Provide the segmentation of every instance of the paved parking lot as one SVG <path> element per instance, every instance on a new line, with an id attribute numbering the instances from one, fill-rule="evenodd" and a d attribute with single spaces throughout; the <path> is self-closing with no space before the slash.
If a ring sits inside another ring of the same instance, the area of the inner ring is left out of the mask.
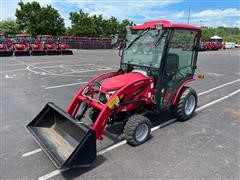
<path id="1" fill-rule="evenodd" d="M 200 97 L 196 114 L 191 120 L 183 123 L 174 121 L 168 111 L 164 111 L 158 116 L 150 116 L 155 126 L 152 132 L 152 138 L 143 145 L 136 147 L 131 147 L 123 141 L 121 135 L 105 136 L 104 142 L 98 143 L 98 156 L 91 168 L 79 168 L 63 171 L 56 170 L 54 166 L 27 132 L 25 126 L 36 116 L 49 100 L 65 110 L 79 87 L 91 78 L 106 71 L 117 70 L 119 65 L 118 50 L 85 50 L 75 51 L 73 56 L 0 57 L 1 92 L 0 107 L 0 135 L 1 139 L 0 170 L 0 179 L 74 179 L 128 179 L 132 178 L 137 179 L 203 179 L 240 179 L 240 106 L 239 102 L 240 94 L 240 50 L 234 50 L 199 52 L 197 75 L 202 72 L 206 74 L 205 80 L 198 80 L 192 84 Z"/>

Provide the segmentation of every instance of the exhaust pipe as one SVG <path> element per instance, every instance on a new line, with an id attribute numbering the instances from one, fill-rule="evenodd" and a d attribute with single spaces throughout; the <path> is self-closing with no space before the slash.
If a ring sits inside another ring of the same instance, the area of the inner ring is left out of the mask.
<path id="1" fill-rule="evenodd" d="M 27 128 L 31 135 L 32 135 L 43 151 L 53 163 L 56 167 L 62 169 L 76 167 L 88 167 L 95 160 L 97 151 L 96 150 L 96 136 L 95 132 L 83 123 L 77 123 L 76 120 L 69 115 L 63 110 L 52 103 L 48 103 L 43 109 L 27 126 Z"/>

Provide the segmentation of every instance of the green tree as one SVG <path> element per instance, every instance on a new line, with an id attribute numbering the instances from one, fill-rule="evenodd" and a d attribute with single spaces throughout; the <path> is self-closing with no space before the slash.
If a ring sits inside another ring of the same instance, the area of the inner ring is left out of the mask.
<path id="1" fill-rule="evenodd" d="M 64 26 L 64 21 L 59 14 L 57 10 L 48 5 L 47 7 L 43 7 L 41 8 L 41 12 L 39 16 L 40 18 L 39 31 L 43 34 L 64 35 L 63 34 L 65 33 L 66 29 Z"/>
<path id="2" fill-rule="evenodd" d="M 65 32 L 64 21 L 61 17 L 57 10 L 56 10 L 50 6 L 45 7 L 41 7 L 39 3 L 34 1 L 32 2 L 23 3 L 21 0 L 18 4 L 20 8 L 16 10 L 15 16 L 16 14 L 17 19 L 16 21 L 18 25 L 20 30 L 23 32 L 30 33 L 34 35 L 41 34 L 48 34 L 57 35 L 62 34 Z"/>
<path id="3" fill-rule="evenodd" d="M 94 33 L 92 32 L 94 31 L 92 27 L 91 27 L 92 25 L 91 18 L 88 13 L 84 13 L 81 9 L 79 12 L 71 12 L 70 14 L 70 18 L 72 26 L 71 30 L 70 31 L 73 36 L 93 36 Z"/>
<path id="4" fill-rule="evenodd" d="M 128 24 L 132 24 L 133 23 L 128 20 L 123 20 L 120 24 L 116 17 L 112 17 L 108 19 L 104 19 L 101 15 L 92 15 L 92 16 L 87 13 L 83 12 L 83 10 L 78 11 L 80 12 L 71 12 L 70 14 L 70 18 L 72 27 L 67 29 L 67 34 L 69 35 L 78 36 L 99 37 L 112 37 L 110 36 L 118 33 L 119 37 L 124 37 L 126 32 L 125 28 Z"/>
<path id="5" fill-rule="evenodd" d="M 208 41 L 213 35 L 214 37 L 214 31 L 211 29 L 213 28 L 203 27 L 202 32 L 202 41 Z"/>
<path id="6" fill-rule="evenodd" d="M 224 41 L 239 43 L 240 41 L 240 29 L 238 28 L 222 27 L 213 28 L 211 27 L 203 27 L 202 32 L 202 41 L 208 41 L 212 36 L 217 35 L 223 38 Z"/>
<path id="7" fill-rule="evenodd" d="M 9 19 L 5 19 L 7 20 L 0 21 L 0 32 L 5 33 L 3 34 L 10 35 L 17 34 L 19 32 L 18 29 L 17 25 L 15 20 Z"/>
<path id="8" fill-rule="evenodd" d="M 128 20 L 129 19 L 125 19 L 119 24 L 118 29 L 119 37 L 122 38 L 124 38 L 126 35 L 126 26 L 130 25 L 131 27 L 133 24 L 133 22 Z"/>

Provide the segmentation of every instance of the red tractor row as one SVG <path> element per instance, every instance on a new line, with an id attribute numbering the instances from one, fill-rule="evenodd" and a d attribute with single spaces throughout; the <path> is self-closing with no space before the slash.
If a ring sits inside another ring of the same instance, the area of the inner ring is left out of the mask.
<path id="1" fill-rule="evenodd" d="M 223 43 L 223 38 L 222 38 L 219 36 L 216 35 L 212 37 L 206 42 L 202 42 L 200 48 L 200 50 L 204 51 L 209 50 L 216 50 L 223 49 L 225 45 L 224 41 Z"/>
<path id="2" fill-rule="evenodd" d="M 58 54 L 66 55 L 70 54 L 69 55 L 73 54 L 72 50 L 69 49 L 69 45 L 65 43 L 61 37 L 57 38 L 56 38 L 51 35 L 39 35 L 36 40 L 33 39 L 31 34 L 17 34 L 15 39 L 12 41 L 3 34 L 0 34 L 0 56 L 11 56 L 15 53 L 15 56 L 28 55 L 60 55 Z"/>
<path id="3" fill-rule="evenodd" d="M 220 42 L 214 42 L 208 41 L 210 42 L 202 42 L 200 48 L 201 51 L 212 50 L 218 50 L 223 48 L 224 44 Z"/>

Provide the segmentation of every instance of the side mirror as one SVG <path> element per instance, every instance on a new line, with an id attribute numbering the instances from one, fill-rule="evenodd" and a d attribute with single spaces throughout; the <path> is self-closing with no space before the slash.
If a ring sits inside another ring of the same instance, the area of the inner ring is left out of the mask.
<path id="1" fill-rule="evenodd" d="M 124 47 L 125 49 L 126 43 L 127 40 L 125 40 L 121 42 L 119 47 L 119 51 L 118 55 L 121 57 L 122 57 L 123 51 Z"/>
<path id="2" fill-rule="evenodd" d="M 122 47 L 120 46 L 118 54 L 121 58 L 122 57 L 123 51 Z"/>

